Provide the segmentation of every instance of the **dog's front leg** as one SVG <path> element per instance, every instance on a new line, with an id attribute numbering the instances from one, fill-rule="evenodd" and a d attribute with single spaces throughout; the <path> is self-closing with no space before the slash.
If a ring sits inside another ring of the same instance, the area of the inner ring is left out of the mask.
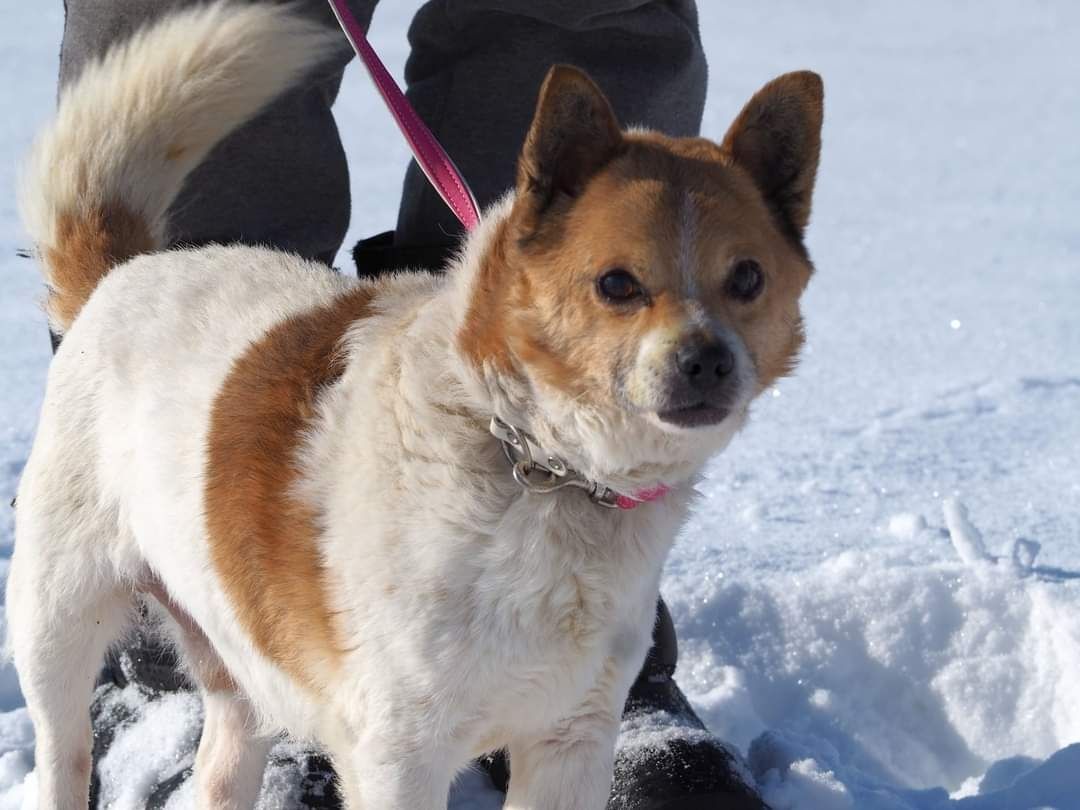
<path id="1" fill-rule="evenodd" d="M 623 703 L 633 676 L 619 671 L 614 661 L 609 661 L 599 682 L 570 716 L 562 719 L 545 734 L 512 742 L 509 746 L 511 778 L 504 810 L 604 810 L 611 788 L 615 745 Z"/>
<path id="2" fill-rule="evenodd" d="M 412 746 L 394 741 L 376 740 L 368 737 L 352 748 L 347 757 L 334 757 L 340 776 L 345 810 L 446 810 L 449 790 L 454 774 L 454 767 L 450 757 L 430 750 L 422 751 L 410 750 Z"/>
<path id="3" fill-rule="evenodd" d="M 595 733 L 586 739 L 575 733 L 565 739 L 554 735 L 509 747 L 511 779 L 504 810 L 602 810 L 605 806 L 611 789 L 613 766 L 613 752 L 617 727 L 616 723 L 609 732 L 603 735 Z"/>
<path id="4" fill-rule="evenodd" d="M 601 810 L 605 807 L 611 788 L 613 765 L 613 753 L 618 726 L 617 720 L 608 711 L 601 716 L 575 718 L 545 736 L 511 745 L 509 749 L 511 778 L 504 810 Z"/>

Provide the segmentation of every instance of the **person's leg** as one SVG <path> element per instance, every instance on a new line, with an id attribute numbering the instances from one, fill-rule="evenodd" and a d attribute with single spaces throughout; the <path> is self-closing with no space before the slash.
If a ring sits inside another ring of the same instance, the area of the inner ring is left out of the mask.
<path id="1" fill-rule="evenodd" d="M 408 34 L 412 48 L 406 71 L 408 97 L 470 183 L 481 207 L 494 201 L 512 186 L 518 153 L 530 121 L 542 79 L 553 64 L 566 62 L 584 69 L 603 89 L 624 125 L 641 125 L 679 136 L 696 135 L 700 128 L 706 89 L 706 62 L 700 41 L 695 0 L 431 0 L 418 11 Z M 405 179 L 395 243 L 407 246 L 445 244 L 460 232 L 460 226 L 412 163 Z"/>
<path id="2" fill-rule="evenodd" d="M 331 111 L 345 66 L 353 54 L 343 36 L 340 49 L 327 55 L 326 66 L 313 79 L 282 97 L 255 119 L 223 141 L 191 177 L 169 215 L 170 237 L 174 243 L 193 244 L 240 242 L 269 245 L 331 264 L 348 226 L 350 204 L 348 175 L 345 157 Z M 194 4 L 195 0 L 66 0 L 66 19 L 60 59 L 60 87 L 79 74 L 87 60 L 100 56 L 112 45 L 173 8 Z M 338 26 L 325 0 L 304 0 L 296 4 L 331 27 Z M 351 8 L 362 23 L 368 23 L 377 0 L 350 0 Z"/>

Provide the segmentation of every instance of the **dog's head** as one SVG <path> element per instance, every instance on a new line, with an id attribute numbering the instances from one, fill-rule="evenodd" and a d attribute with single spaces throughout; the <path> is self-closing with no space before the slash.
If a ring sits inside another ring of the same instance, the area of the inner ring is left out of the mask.
<path id="1" fill-rule="evenodd" d="M 807 72 L 787 74 L 766 85 L 748 103 L 720 144 L 698 138 L 677 139 L 645 131 L 622 131 L 607 100 L 589 78 L 576 69 L 559 66 L 548 73 L 519 162 L 515 199 L 487 247 L 473 284 L 458 347 L 468 360 L 489 373 L 526 384 L 530 429 L 550 435 L 567 454 L 599 475 L 659 479 L 720 449 L 741 426 L 751 399 L 792 368 L 804 336 L 798 300 L 813 270 L 803 243 L 820 149 L 822 86 L 818 75 Z"/>

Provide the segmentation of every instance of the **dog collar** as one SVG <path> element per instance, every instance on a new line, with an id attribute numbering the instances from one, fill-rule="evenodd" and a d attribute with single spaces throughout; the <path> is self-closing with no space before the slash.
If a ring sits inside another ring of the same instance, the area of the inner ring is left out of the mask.
<path id="1" fill-rule="evenodd" d="M 535 494 L 549 494 L 568 487 L 582 489 L 593 502 L 607 508 L 630 510 L 644 503 L 660 499 L 670 491 L 670 487 L 661 483 L 654 487 L 638 490 L 631 494 L 622 494 L 599 482 L 590 479 L 572 468 L 560 457 L 542 449 L 535 437 L 493 415 L 489 430 L 501 443 L 504 453 L 511 465 L 513 477 L 522 488 Z"/>

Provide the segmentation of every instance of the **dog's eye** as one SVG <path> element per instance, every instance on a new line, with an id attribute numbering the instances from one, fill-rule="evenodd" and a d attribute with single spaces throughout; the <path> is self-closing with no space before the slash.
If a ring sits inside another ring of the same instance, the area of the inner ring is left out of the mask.
<path id="1" fill-rule="evenodd" d="M 608 301 L 622 303 L 631 301 L 644 297 L 644 291 L 639 282 L 628 271 L 621 269 L 614 269 L 606 272 L 597 279 L 597 288 L 601 296 Z"/>
<path id="2" fill-rule="evenodd" d="M 752 259 L 741 259 L 734 264 L 730 273 L 727 284 L 727 291 L 733 297 L 744 302 L 752 301 L 760 294 L 764 286 L 764 276 L 760 264 Z"/>

